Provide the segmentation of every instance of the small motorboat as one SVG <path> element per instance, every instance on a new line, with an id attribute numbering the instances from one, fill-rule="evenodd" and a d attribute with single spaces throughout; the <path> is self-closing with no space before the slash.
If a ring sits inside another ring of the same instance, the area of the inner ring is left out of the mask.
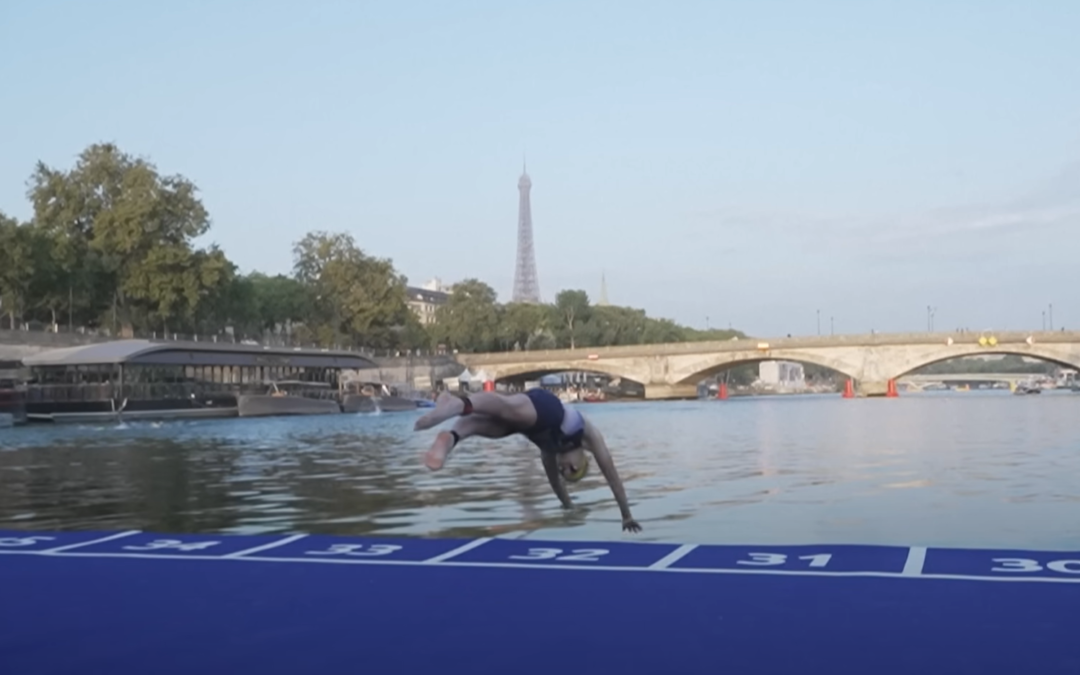
<path id="1" fill-rule="evenodd" d="M 339 414 L 343 411 L 332 388 L 327 383 L 292 380 L 277 380 L 269 383 L 269 391 L 265 394 L 246 394 L 238 397 L 238 413 L 240 417 L 258 417 L 271 416 Z"/>
<path id="2" fill-rule="evenodd" d="M 413 399 L 401 396 L 395 389 L 383 383 L 353 380 L 343 385 L 342 410 L 346 413 L 363 413 L 376 411 L 387 412 L 415 411 L 418 407 L 417 402 Z"/>

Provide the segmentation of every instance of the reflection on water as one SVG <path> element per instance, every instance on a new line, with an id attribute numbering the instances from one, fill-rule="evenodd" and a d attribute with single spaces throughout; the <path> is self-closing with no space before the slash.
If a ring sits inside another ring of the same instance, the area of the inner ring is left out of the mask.
<path id="1" fill-rule="evenodd" d="M 436 432 L 412 433 L 416 413 L 82 426 L 34 426 L 0 430 L 0 529 L 145 529 L 169 532 L 312 533 L 467 536 L 485 535 L 590 540 L 630 539 L 710 543 L 868 543 L 1080 549 L 1078 480 L 1080 473 L 1080 395 L 1017 396 L 967 393 L 907 395 L 897 399 L 845 400 L 836 396 L 582 405 L 607 435 L 644 532 L 622 535 L 618 509 L 596 468 L 571 491 L 579 508 L 565 513 L 551 492 L 535 451 L 522 439 L 470 440 L 458 447 L 444 471 L 431 474 L 419 459 Z"/>

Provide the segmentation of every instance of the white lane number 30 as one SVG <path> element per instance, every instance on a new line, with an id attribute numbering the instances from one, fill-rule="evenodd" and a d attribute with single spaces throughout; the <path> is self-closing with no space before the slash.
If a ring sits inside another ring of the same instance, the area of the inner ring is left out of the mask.
<path id="1" fill-rule="evenodd" d="M 996 558 L 991 561 L 998 564 L 990 569 L 994 572 L 1040 572 L 1045 568 L 1037 560 L 1017 558 Z M 1046 563 L 1045 569 L 1054 572 L 1069 574 L 1080 574 L 1080 560 L 1057 560 Z"/>

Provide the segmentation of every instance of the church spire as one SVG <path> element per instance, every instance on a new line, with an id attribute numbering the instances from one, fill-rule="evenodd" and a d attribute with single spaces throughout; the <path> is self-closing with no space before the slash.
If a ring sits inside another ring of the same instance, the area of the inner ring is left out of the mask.
<path id="1" fill-rule="evenodd" d="M 606 282 L 606 278 L 604 272 L 602 271 L 601 279 L 600 292 L 599 299 L 597 304 L 600 306 L 605 306 L 609 305 Z"/>

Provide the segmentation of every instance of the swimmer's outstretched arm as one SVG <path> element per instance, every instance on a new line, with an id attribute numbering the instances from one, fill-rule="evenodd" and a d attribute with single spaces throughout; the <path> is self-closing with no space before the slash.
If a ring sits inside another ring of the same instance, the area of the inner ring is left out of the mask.
<path id="1" fill-rule="evenodd" d="M 550 484 L 553 490 L 562 504 L 564 508 L 572 508 L 573 504 L 565 484 L 559 471 L 557 460 L 553 454 L 545 452 L 541 452 L 541 460 Z"/>
<path id="2" fill-rule="evenodd" d="M 615 497 L 621 512 L 623 529 L 636 532 L 643 528 L 633 519 L 623 485 L 619 476 L 613 460 L 602 435 L 591 423 L 588 419 L 584 419 L 584 446 L 593 454 Z"/>

